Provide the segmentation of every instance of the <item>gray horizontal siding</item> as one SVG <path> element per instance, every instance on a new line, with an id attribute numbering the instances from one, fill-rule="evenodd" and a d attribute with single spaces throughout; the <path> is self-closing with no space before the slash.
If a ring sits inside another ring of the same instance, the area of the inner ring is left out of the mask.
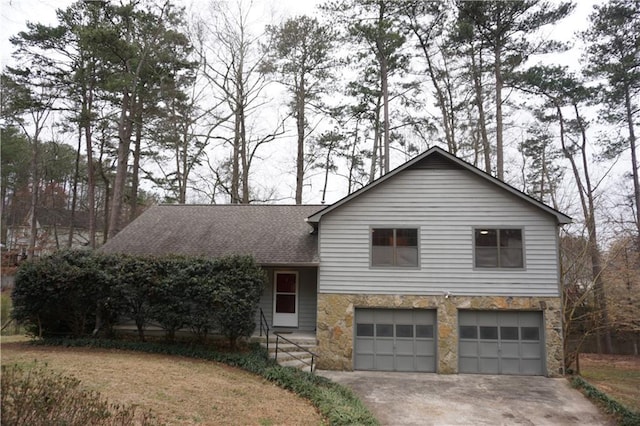
<path id="1" fill-rule="evenodd" d="M 319 291 L 325 293 L 364 293 L 441 294 L 445 292 L 462 295 L 505 295 L 558 296 L 558 271 L 556 241 L 557 230 L 555 218 L 488 182 L 478 179 L 468 171 L 457 169 L 427 170 L 406 170 L 323 217 L 320 224 L 319 245 L 321 261 Z M 473 230 L 475 226 L 506 227 L 521 227 L 524 231 L 525 257 L 526 270 L 482 270 L 473 268 Z M 390 269 L 370 268 L 369 232 L 371 227 L 382 226 L 412 226 L 420 227 L 420 269 Z"/>

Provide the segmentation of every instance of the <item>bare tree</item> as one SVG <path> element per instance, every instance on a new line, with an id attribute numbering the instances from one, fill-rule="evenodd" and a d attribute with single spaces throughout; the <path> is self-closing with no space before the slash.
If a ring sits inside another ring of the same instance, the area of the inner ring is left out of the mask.
<path id="1" fill-rule="evenodd" d="M 242 0 L 227 1 L 210 1 L 208 17 L 197 20 L 199 40 L 196 46 L 202 68 L 203 74 L 215 91 L 215 97 L 226 104 L 230 117 L 229 121 L 223 126 L 231 136 L 222 136 L 225 146 L 231 146 L 232 150 L 228 168 L 219 171 L 230 175 L 228 190 L 231 203 L 247 203 L 251 202 L 250 170 L 259 148 L 284 134 L 283 118 L 276 118 L 274 125 L 267 129 L 255 127 L 250 117 L 267 103 L 265 92 L 268 82 L 260 69 L 265 55 L 259 44 L 263 34 L 253 34 L 251 17 L 256 13 L 253 3 Z"/>

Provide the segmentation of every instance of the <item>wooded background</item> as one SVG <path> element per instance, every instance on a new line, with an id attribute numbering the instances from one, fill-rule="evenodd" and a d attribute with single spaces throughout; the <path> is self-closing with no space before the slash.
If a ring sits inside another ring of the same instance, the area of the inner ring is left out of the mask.
<path id="1" fill-rule="evenodd" d="M 267 19 L 261 3 L 242 0 L 197 2 L 189 11 L 169 1 L 108 1 L 79 1 L 57 12 L 56 25 L 29 23 L 27 30 L 12 36 L 13 60 L 2 69 L 1 142 L 2 248 L 33 256 L 42 253 L 43 223 L 54 224 L 56 249 L 82 244 L 97 248 L 153 203 L 252 203 L 332 201 L 354 191 L 431 146 L 438 145 L 539 200 L 574 217 L 575 223 L 564 230 L 561 239 L 566 328 L 582 329 L 572 346 L 594 333 L 598 350 L 613 351 L 616 333 L 623 336 L 637 354 L 640 324 L 640 189 L 635 131 L 639 108 L 640 72 L 640 1 L 614 0 L 598 3 L 590 15 L 588 29 L 564 40 L 554 40 L 552 30 L 574 12 L 574 3 L 538 0 L 503 1 L 339 0 L 326 2 L 311 14 L 256 26 L 256 18 Z M 566 65 L 566 55 L 573 55 L 571 68 Z"/>

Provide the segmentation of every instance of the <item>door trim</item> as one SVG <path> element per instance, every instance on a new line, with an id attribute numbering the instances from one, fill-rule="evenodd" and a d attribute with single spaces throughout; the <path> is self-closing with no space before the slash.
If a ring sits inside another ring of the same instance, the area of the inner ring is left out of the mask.
<path id="1" fill-rule="evenodd" d="M 283 270 L 275 270 L 273 278 L 273 327 L 290 327 L 297 328 L 299 325 L 299 295 L 300 291 L 299 278 L 299 271 Z M 279 274 L 287 274 L 295 276 L 295 313 L 277 313 L 276 311 L 278 291 L 277 290 L 277 279 Z"/>

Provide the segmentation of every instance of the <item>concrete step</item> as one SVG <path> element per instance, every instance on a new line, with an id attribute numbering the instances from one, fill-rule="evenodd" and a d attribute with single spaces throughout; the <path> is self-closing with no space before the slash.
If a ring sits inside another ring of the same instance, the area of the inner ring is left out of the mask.
<path id="1" fill-rule="evenodd" d="M 303 345 L 301 344 L 297 346 L 290 344 L 284 344 L 281 342 L 277 345 L 278 351 L 287 352 L 293 352 L 300 351 L 300 348 L 304 348 L 306 350 L 314 352 L 317 347 L 316 345 L 305 344 Z M 269 343 L 269 352 L 275 352 L 276 347 L 276 343 Z M 262 346 L 266 346 L 264 343 Z"/>
<path id="2" fill-rule="evenodd" d="M 307 352 L 301 352 L 303 351 L 295 352 L 287 352 L 279 351 L 277 355 L 278 362 L 283 361 L 295 360 L 298 359 L 311 360 L 312 356 Z M 272 358 L 275 357 L 275 351 L 269 354 Z"/>
<path id="3" fill-rule="evenodd" d="M 294 343 L 290 343 L 272 334 L 269 335 L 268 343 L 269 356 L 275 359 L 276 341 L 278 341 L 278 357 L 277 361 L 279 365 L 293 367 L 308 372 L 311 370 L 310 366 L 312 355 L 303 350 L 307 350 L 316 353 L 318 341 L 314 335 L 300 335 L 293 333 L 282 336 Z M 263 347 L 267 347 L 267 340 L 266 336 L 254 336 L 251 337 L 251 341 L 260 343 Z M 314 358 L 314 363 L 317 361 Z"/>
<path id="4" fill-rule="evenodd" d="M 316 346 L 318 342 L 315 336 L 283 336 L 288 340 L 302 346 Z M 252 336 L 250 341 L 262 343 L 268 342 L 265 336 Z M 278 339 L 277 340 L 277 336 L 271 334 L 269 337 L 269 346 L 274 345 Z M 291 344 L 286 341 L 282 339 L 279 339 L 279 345 L 286 345 Z"/>
<path id="5" fill-rule="evenodd" d="M 310 363 L 311 359 L 310 357 L 307 363 L 303 362 L 299 360 L 294 360 L 282 361 L 278 360 L 278 364 L 284 367 L 291 367 L 299 369 L 299 370 L 307 372 L 311 372 L 311 368 Z M 315 369 L 315 365 L 314 363 L 314 367 Z"/>

